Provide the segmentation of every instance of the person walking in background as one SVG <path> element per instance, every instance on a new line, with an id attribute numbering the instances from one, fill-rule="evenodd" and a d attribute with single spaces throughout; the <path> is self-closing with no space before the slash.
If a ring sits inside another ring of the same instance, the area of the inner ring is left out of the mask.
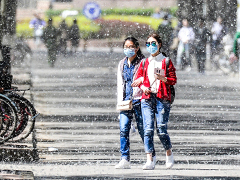
<path id="1" fill-rule="evenodd" d="M 158 19 L 162 18 L 162 13 L 160 8 L 155 8 L 154 12 L 152 16 L 154 18 Z"/>
<path id="2" fill-rule="evenodd" d="M 211 36 L 211 35 L 210 31 L 206 28 L 205 24 L 205 20 L 204 18 L 200 18 L 198 24 L 195 29 L 195 39 L 194 44 L 196 52 L 196 56 L 198 67 L 198 72 L 204 74 L 205 72 L 206 53 L 206 47 L 207 43 L 209 40 Z"/>
<path id="3" fill-rule="evenodd" d="M 235 33 L 233 41 L 233 46 L 232 53 L 231 53 L 229 58 L 230 62 L 230 67 L 231 65 L 232 72 L 237 73 L 239 70 L 239 64 L 238 60 L 239 61 L 240 45 L 240 32 L 239 30 Z"/>
<path id="4" fill-rule="evenodd" d="M 77 20 L 75 18 L 73 21 L 73 25 L 70 27 L 69 32 L 69 38 L 71 42 L 71 54 L 73 51 L 75 54 L 79 45 L 80 36 L 80 32 L 79 28 L 77 24 Z"/>
<path id="5" fill-rule="evenodd" d="M 166 14 L 163 19 L 165 20 L 158 26 L 158 28 L 157 33 L 159 34 L 163 42 L 161 50 L 166 53 L 166 52 L 169 53 L 170 51 L 170 47 L 173 37 L 172 39 L 173 33 L 173 27 L 172 29 L 171 24 L 168 20 L 168 15 Z"/>
<path id="6" fill-rule="evenodd" d="M 195 36 L 195 34 L 192 27 L 190 27 L 187 19 L 183 19 L 182 22 L 182 27 L 179 32 L 178 34 L 179 42 L 177 56 L 177 69 L 184 69 L 184 66 L 182 62 L 182 56 L 185 51 L 185 53 L 186 63 L 183 63 L 187 65 L 187 69 L 185 70 L 190 71 L 191 69 L 191 63 L 190 54 L 191 46 L 194 40 Z"/>
<path id="7" fill-rule="evenodd" d="M 39 14 L 35 13 L 34 16 L 35 18 L 30 21 L 29 26 L 32 29 L 34 29 L 34 35 L 35 43 L 37 47 L 38 48 L 41 43 L 41 38 L 43 34 L 43 29 L 46 25 L 46 22 L 43 20 L 41 18 Z"/>
<path id="8" fill-rule="evenodd" d="M 178 24 L 173 30 L 172 38 L 172 42 L 170 46 L 170 57 L 173 63 L 174 64 L 176 65 L 177 64 L 176 60 L 177 56 L 178 45 L 179 43 L 178 34 L 182 26 L 182 23 L 180 22 L 178 22 Z"/>
<path id="9" fill-rule="evenodd" d="M 59 40 L 59 49 L 60 53 L 62 53 L 65 57 L 67 53 L 67 43 L 69 31 L 69 29 L 65 21 L 66 20 L 62 20 L 62 21 L 59 26 L 59 31 L 60 35 Z"/>
<path id="10" fill-rule="evenodd" d="M 147 163 L 143 166 L 143 170 L 152 170 L 155 168 L 155 164 L 156 160 L 153 159 L 154 145 L 154 130 L 155 118 L 156 120 L 156 124 L 157 134 L 166 152 L 166 167 L 171 168 L 174 164 L 173 154 L 171 150 L 172 146 L 168 132 L 167 132 L 169 116 L 171 105 L 171 94 L 170 85 L 176 84 L 177 80 L 175 69 L 171 60 L 164 56 L 160 51 L 162 45 L 162 41 L 158 34 L 153 34 L 148 37 L 146 44 L 147 50 L 150 53 L 150 57 L 145 60 L 141 62 L 140 67 L 138 70 L 135 80 L 132 85 L 134 87 L 140 87 L 143 91 L 141 103 L 141 107 L 142 111 L 144 128 L 144 143 L 145 151 L 147 155 Z"/>
<path id="11" fill-rule="evenodd" d="M 51 67 L 54 67 L 54 64 L 56 60 L 57 50 L 57 39 L 58 33 L 57 29 L 53 26 L 52 21 L 52 19 L 49 19 L 48 24 L 48 25 L 45 29 L 43 33 L 43 39 L 46 46 L 48 50 L 48 61 Z"/>
<path id="12" fill-rule="evenodd" d="M 239 59 L 237 58 L 239 58 L 240 48 L 240 31 L 237 31 L 235 34 L 234 38 L 233 47 L 233 51 L 235 58 Z"/>
<path id="13" fill-rule="evenodd" d="M 223 38 L 227 33 L 227 30 L 225 26 L 223 26 L 222 22 L 222 18 L 220 17 L 218 17 L 216 22 L 214 22 L 211 30 L 212 36 L 211 49 L 211 53 L 212 59 L 211 57 L 212 63 L 213 68 L 218 69 L 219 69 L 219 61 L 218 63 L 219 57 L 219 52 L 223 50 L 223 44 L 222 46 L 221 42 Z"/>
<path id="14" fill-rule="evenodd" d="M 131 128 L 131 124 L 134 115 L 136 120 L 138 131 L 143 142 L 144 139 L 143 120 L 142 118 L 141 105 L 140 101 L 142 94 L 142 90 L 137 87 L 132 87 L 131 85 L 141 62 L 144 57 L 140 49 L 138 40 L 133 37 L 127 37 L 124 41 L 123 46 L 124 50 L 125 58 L 119 62 L 117 76 L 117 98 L 118 104 L 123 101 L 132 100 L 133 106 L 132 110 L 124 110 L 120 111 L 120 117 L 119 121 L 120 129 L 120 143 L 121 161 L 114 167 L 117 169 L 126 169 L 130 168 L 130 148 L 129 133 Z"/>

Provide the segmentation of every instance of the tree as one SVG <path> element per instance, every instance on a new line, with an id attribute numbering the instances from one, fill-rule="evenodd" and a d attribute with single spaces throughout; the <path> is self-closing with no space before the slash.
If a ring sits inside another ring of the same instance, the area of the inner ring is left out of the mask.
<path id="1" fill-rule="evenodd" d="M 1 52 L 0 59 L 0 75 L 1 73 L 0 82 L 0 86 L 5 88 L 11 86 L 11 82 L 12 78 L 11 73 L 11 66 L 10 57 L 11 43 L 16 32 L 16 16 L 17 0 L 0 0 L 0 48 Z"/>

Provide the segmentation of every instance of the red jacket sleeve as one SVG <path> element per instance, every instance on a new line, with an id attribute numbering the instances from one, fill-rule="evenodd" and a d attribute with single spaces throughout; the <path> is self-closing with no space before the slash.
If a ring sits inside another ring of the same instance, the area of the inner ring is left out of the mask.
<path id="1" fill-rule="evenodd" d="M 171 85 L 175 85 L 177 83 L 176 70 L 171 60 L 169 60 L 168 74 L 166 84 Z M 167 72 L 167 68 L 165 62 L 164 60 L 165 72 Z"/>

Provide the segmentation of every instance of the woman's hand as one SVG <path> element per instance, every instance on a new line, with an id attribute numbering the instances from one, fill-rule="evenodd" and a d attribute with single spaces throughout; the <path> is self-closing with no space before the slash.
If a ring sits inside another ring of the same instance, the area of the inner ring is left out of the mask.
<path id="1" fill-rule="evenodd" d="M 131 85 L 133 87 L 137 87 L 142 84 L 142 82 L 141 78 L 138 78 L 138 79 L 134 81 Z"/>
<path id="2" fill-rule="evenodd" d="M 167 80 L 167 78 L 166 77 L 161 75 L 158 73 L 156 73 L 155 76 L 155 78 L 159 79 L 157 80 L 162 80 L 164 82 L 168 81 Z"/>
<path id="3" fill-rule="evenodd" d="M 144 87 L 146 86 L 141 86 L 142 91 L 143 89 L 143 94 L 144 92 L 147 96 L 150 92 L 151 94 L 151 92 L 150 88 Z"/>

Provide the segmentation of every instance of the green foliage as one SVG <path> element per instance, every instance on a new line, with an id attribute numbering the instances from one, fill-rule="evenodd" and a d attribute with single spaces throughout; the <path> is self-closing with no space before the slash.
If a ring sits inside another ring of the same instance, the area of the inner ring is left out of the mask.
<path id="1" fill-rule="evenodd" d="M 45 16 L 49 18 L 49 17 L 60 16 L 64 10 L 48 10 L 46 11 L 45 12 Z M 79 12 L 78 15 L 82 15 L 82 11 L 80 10 L 76 10 Z"/>
<path id="2" fill-rule="evenodd" d="M 169 9 L 170 14 L 174 16 L 175 17 L 177 17 L 177 13 L 178 7 L 176 6 L 177 7 L 173 7 Z"/>
<path id="3" fill-rule="evenodd" d="M 46 12 L 45 10 L 45 14 L 48 18 L 51 17 L 56 16 L 60 16 L 63 11 L 64 10 L 47 10 Z"/>
<path id="4" fill-rule="evenodd" d="M 33 28 L 32 30 L 29 26 L 30 19 L 29 21 L 24 21 L 21 23 L 17 23 L 16 30 L 16 35 L 19 37 L 23 37 L 25 39 L 34 37 L 33 36 Z"/>
<path id="5" fill-rule="evenodd" d="M 144 9 L 141 8 L 137 9 L 121 8 L 122 9 L 118 8 L 111 8 L 113 9 L 108 9 L 102 10 L 102 16 L 111 15 L 128 15 L 145 16 L 152 16 L 154 12 L 154 8 L 150 8 Z M 176 14 L 178 7 L 174 7 L 170 8 L 164 9 L 162 10 L 168 12 L 172 15 L 176 17 Z"/>
<path id="6" fill-rule="evenodd" d="M 154 10 L 155 9 L 150 8 L 146 9 L 129 9 L 123 8 L 125 9 L 115 8 L 111 8 L 113 9 L 108 9 L 102 10 L 102 14 L 103 16 L 108 15 L 132 15 L 147 16 L 151 16 L 153 14 Z"/>
<path id="7" fill-rule="evenodd" d="M 103 9 L 101 13 L 103 15 L 101 16 L 112 15 L 130 15 L 147 16 L 151 16 L 154 12 L 154 8 L 149 8 L 145 9 L 141 8 L 134 9 L 128 8 L 113 8 L 109 9 Z M 56 16 L 60 16 L 61 14 L 64 10 L 47 10 L 45 13 L 45 14 L 48 18 L 51 17 Z M 170 8 L 164 9 L 162 10 L 167 11 L 171 14 L 176 17 L 176 14 L 178 7 L 172 7 Z M 82 10 L 78 10 L 79 12 L 78 16 L 79 15 L 82 15 Z"/>
<path id="8" fill-rule="evenodd" d="M 102 10 L 102 18 L 105 20 L 118 20 L 126 22 L 131 22 L 149 25 L 153 30 L 157 30 L 157 29 L 160 23 L 161 25 L 162 19 L 156 19 L 150 16 L 154 13 L 154 8 L 144 9 L 123 9 L 115 8 L 113 9 L 108 9 Z M 81 33 L 81 38 L 84 39 L 94 38 L 98 38 L 101 36 L 97 33 L 99 33 L 101 29 L 100 25 L 95 21 L 92 21 L 88 19 L 84 16 L 82 14 L 80 10 L 78 16 L 70 16 L 65 19 L 66 22 L 69 27 L 73 24 L 73 19 L 77 19 L 78 25 L 80 29 Z M 22 36 L 25 38 L 32 38 L 33 36 L 33 30 L 29 26 L 30 19 L 26 19 L 21 21 L 17 22 L 17 28 L 16 26 L 17 36 Z M 60 16 L 63 10 L 48 10 L 45 12 L 46 18 L 44 19 L 47 23 L 49 17 L 52 17 L 53 21 L 53 25 L 57 28 L 62 20 L 63 20 L 61 16 Z M 174 7 L 169 9 L 168 9 L 170 13 L 175 17 L 178 7 Z M 172 21 L 172 27 L 176 27 L 177 23 L 177 19 L 173 18 Z"/>
<path id="9" fill-rule="evenodd" d="M 152 17 L 144 16 L 125 16 L 121 15 L 123 16 L 113 15 L 107 15 L 109 16 L 104 16 L 103 19 L 108 20 L 118 20 L 130 22 L 134 22 L 143 24 L 147 24 L 151 26 L 154 30 L 157 30 L 158 26 L 162 23 L 163 19 L 157 19 Z M 177 26 L 177 19 L 173 18 L 175 19 L 172 19 L 172 26 L 175 27 Z"/>

